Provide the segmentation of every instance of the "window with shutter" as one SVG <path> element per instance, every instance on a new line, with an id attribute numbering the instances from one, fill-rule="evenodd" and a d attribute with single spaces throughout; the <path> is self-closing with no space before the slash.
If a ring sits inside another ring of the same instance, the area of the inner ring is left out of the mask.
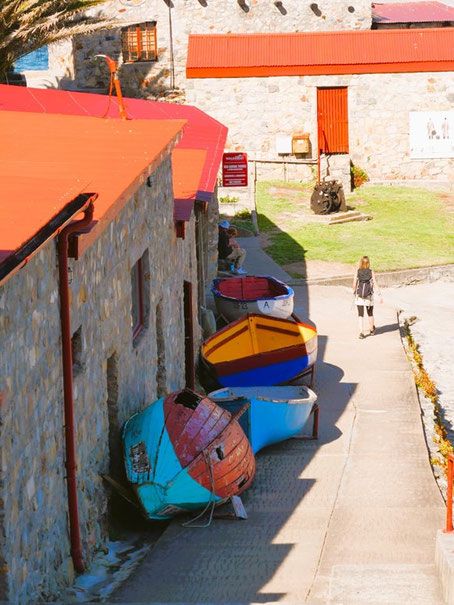
<path id="1" fill-rule="evenodd" d="M 136 62 L 157 61 L 157 48 L 156 21 L 131 25 L 122 29 L 122 50 L 124 62 Z"/>

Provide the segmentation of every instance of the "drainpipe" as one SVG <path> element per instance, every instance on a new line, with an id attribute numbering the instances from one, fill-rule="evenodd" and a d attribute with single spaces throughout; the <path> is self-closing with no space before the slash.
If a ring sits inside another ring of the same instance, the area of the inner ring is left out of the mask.
<path id="1" fill-rule="evenodd" d="M 72 355 L 68 269 L 68 239 L 71 234 L 86 227 L 91 223 L 93 216 L 93 202 L 97 195 L 90 198 L 81 210 L 85 215 L 83 219 L 70 224 L 61 231 L 58 240 L 59 279 L 61 326 L 64 396 L 66 459 L 68 504 L 70 528 L 71 552 L 74 567 L 79 574 L 85 570 L 82 553 L 79 522 L 76 468 L 76 459 L 73 384 Z"/>

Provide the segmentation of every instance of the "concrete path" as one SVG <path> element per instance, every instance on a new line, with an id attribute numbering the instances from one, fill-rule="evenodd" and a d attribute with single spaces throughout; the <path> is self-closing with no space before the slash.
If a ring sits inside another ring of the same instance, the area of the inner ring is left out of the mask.
<path id="1" fill-rule="evenodd" d="M 339 605 L 412 604 L 437 605 L 443 603 L 434 564 L 435 535 L 444 523 L 444 504 L 431 472 L 412 375 L 401 344 L 393 304 L 384 304 L 377 309 L 377 334 L 359 341 L 356 318 L 349 290 L 341 286 L 312 286 L 295 288 L 297 313 L 317 324 L 319 336 L 319 356 L 315 386 L 321 410 L 319 441 L 290 440 L 267 449 L 257 455 L 257 473 L 253 486 L 242 497 L 249 516 L 247 521 L 215 520 L 208 529 L 184 529 L 179 518 L 172 522 L 148 557 L 110 601 L 117 603 L 266 603 L 277 602 Z M 265 254 L 255 249 L 254 273 L 273 274 L 273 268 Z M 246 266 L 250 271 L 251 253 Z"/>

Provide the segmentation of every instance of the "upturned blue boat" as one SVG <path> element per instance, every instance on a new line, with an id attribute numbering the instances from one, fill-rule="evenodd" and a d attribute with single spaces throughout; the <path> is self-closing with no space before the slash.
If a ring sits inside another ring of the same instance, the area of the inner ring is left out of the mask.
<path id="1" fill-rule="evenodd" d="M 219 406 L 212 400 L 186 388 L 159 399 L 127 421 L 123 431 L 124 454 L 127 478 L 132 483 L 146 517 L 153 519 L 167 519 L 179 513 L 200 509 L 211 504 L 215 506 L 244 491 L 252 482 L 255 472 L 255 460 L 250 443 L 237 420 L 247 407 L 247 401 L 233 414 Z"/>
<path id="2" fill-rule="evenodd" d="M 293 314 L 291 319 L 285 319 L 256 314 L 247 314 L 235 322 L 231 323 L 208 338 L 202 344 L 200 362 L 200 378 L 205 389 L 209 391 L 222 387 L 237 386 L 273 386 L 287 383 L 307 373 L 311 373 L 311 387 L 313 382 L 314 366 L 317 355 L 317 332 L 314 326 L 304 324 Z"/>
<path id="3" fill-rule="evenodd" d="M 208 396 L 219 405 L 232 413 L 236 413 L 246 403 L 250 403 L 249 407 L 241 418 L 240 423 L 251 443 L 254 453 L 271 444 L 285 440 L 299 433 L 307 423 L 312 411 L 315 411 L 317 396 L 312 390 L 304 386 L 282 386 L 280 387 L 230 387 L 211 392 Z"/>

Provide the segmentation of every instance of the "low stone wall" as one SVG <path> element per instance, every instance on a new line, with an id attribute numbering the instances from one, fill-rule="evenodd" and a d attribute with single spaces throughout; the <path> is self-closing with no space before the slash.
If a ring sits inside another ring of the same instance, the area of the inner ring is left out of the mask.
<path id="1" fill-rule="evenodd" d="M 454 264 L 431 267 L 425 267 L 412 269 L 381 272 L 376 274 L 380 287 L 395 287 L 413 285 L 430 282 L 441 281 L 454 281 Z M 353 268 L 352 274 L 347 276 L 343 275 L 324 278 L 304 279 L 296 279 L 289 282 L 293 285 L 342 285 L 351 287 L 353 276 Z"/>
<path id="2" fill-rule="evenodd" d="M 446 605 L 454 605 L 454 533 L 445 533 L 439 529 L 436 538 L 435 562 L 442 588 L 443 595 Z"/>

